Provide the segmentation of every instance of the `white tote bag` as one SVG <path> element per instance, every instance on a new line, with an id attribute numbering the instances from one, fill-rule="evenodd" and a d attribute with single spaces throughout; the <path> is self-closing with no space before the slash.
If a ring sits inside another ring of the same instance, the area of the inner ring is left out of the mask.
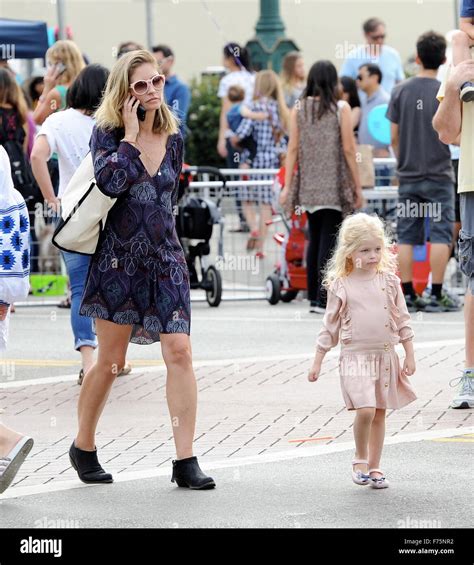
<path id="1" fill-rule="evenodd" d="M 55 246 L 64 251 L 74 252 L 86 255 L 93 255 L 96 250 L 100 234 L 104 227 L 108 213 L 118 198 L 112 198 L 101 192 L 96 183 L 94 176 L 93 160 L 90 151 L 83 160 L 71 179 L 66 188 L 61 200 L 61 218 L 56 228 L 52 241 Z"/>

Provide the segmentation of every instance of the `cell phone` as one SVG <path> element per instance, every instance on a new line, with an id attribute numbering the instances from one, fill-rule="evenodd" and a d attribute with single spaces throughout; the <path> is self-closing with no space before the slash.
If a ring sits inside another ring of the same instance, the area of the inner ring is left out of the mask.
<path id="1" fill-rule="evenodd" d="M 146 112 L 145 108 L 141 105 L 138 105 L 137 110 L 137 116 L 140 121 L 144 121 L 146 116 Z"/>
<path id="2" fill-rule="evenodd" d="M 59 73 L 58 76 L 62 74 L 66 71 L 66 66 L 61 62 L 60 62 L 56 64 L 56 69 L 58 72 Z"/>

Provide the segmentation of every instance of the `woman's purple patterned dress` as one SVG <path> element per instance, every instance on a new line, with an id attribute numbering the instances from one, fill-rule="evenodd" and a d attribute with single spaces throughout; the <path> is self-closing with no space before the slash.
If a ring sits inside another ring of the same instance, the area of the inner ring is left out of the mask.
<path id="1" fill-rule="evenodd" d="M 133 324 L 133 329 L 130 341 L 134 343 L 149 344 L 159 341 L 159 333 L 190 333 L 190 297 L 189 274 L 183 250 L 176 233 L 174 212 L 177 201 L 178 180 L 182 165 L 183 151 L 183 140 L 180 133 L 168 136 L 166 152 L 159 174 L 151 177 L 139 157 L 140 151 L 129 143 L 119 141 L 123 136 L 123 130 L 108 131 L 100 130 L 95 126 L 91 138 L 91 148 L 97 185 L 102 192 L 118 199 L 108 215 L 105 227 L 101 234 L 96 252 L 92 258 L 82 299 L 80 315 L 103 319 L 119 324 Z"/>

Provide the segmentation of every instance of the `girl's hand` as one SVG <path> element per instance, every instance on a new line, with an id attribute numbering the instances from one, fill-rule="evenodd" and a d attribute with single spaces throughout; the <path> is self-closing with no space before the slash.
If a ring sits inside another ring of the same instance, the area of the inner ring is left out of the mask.
<path id="1" fill-rule="evenodd" d="M 410 376 L 414 374 L 416 370 L 415 358 L 413 355 L 409 355 L 405 357 L 402 370 L 402 374 L 408 376 Z"/>
<path id="2" fill-rule="evenodd" d="M 125 101 L 125 103 L 122 109 L 122 116 L 125 128 L 125 138 L 135 141 L 138 135 L 139 131 L 139 121 L 137 115 L 137 109 L 139 104 L 139 100 L 132 95 L 129 95 Z"/>
<path id="3" fill-rule="evenodd" d="M 310 382 L 314 382 L 319 379 L 321 368 L 321 363 L 316 361 L 315 360 L 308 374 L 308 381 Z"/>

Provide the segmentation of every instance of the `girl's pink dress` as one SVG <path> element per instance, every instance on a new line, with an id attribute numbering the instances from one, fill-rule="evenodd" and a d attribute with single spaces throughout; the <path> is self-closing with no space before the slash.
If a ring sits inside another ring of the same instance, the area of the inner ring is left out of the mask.
<path id="1" fill-rule="evenodd" d="M 339 363 L 340 379 L 342 392 L 347 408 L 351 410 L 366 407 L 374 407 L 380 409 L 399 409 L 417 399 L 416 395 L 407 377 L 402 374 L 399 358 L 394 348 L 395 344 L 414 339 L 414 334 L 410 324 L 410 318 L 400 284 L 400 280 L 394 273 L 379 273 L 368 280 L 358 279 L 351 275 L 336 280 L 329 289 L 326 311 L 317 341 L 317 350 L 326 352 L 337 345 L 340 334 L 341 348 Z"/>

